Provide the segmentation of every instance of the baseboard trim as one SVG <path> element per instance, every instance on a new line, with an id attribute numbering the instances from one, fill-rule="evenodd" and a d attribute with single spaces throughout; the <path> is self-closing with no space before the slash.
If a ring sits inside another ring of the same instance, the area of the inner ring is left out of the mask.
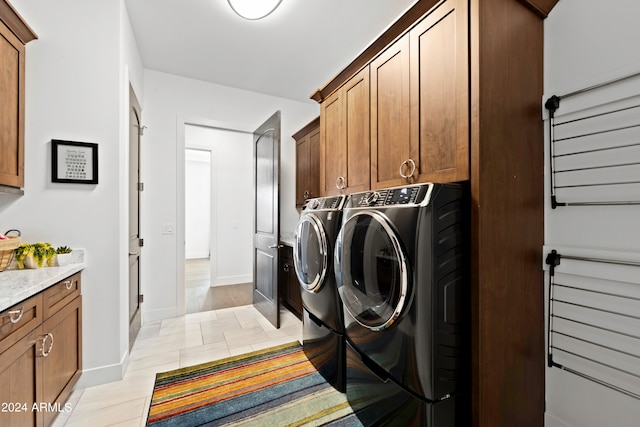
<path id="1" fill-rule="evenodd" d="M 121 380 L 123 379 L 125 373 L 129 363 L 129 352 L 126 352 L 120 363 L 89 369 L 84 369 L 74 389 L 82 389 Z"/>

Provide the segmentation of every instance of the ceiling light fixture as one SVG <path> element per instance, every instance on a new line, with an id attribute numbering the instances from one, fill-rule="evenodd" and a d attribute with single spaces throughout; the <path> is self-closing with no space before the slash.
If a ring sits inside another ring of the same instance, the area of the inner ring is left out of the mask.
<path id="1" fill-rule="evenodd" d="M 272 13 L 280 4 L 282 0 L 227 0 L 233 11 L 244 19 L 253 20 L 261 19 Z"/>

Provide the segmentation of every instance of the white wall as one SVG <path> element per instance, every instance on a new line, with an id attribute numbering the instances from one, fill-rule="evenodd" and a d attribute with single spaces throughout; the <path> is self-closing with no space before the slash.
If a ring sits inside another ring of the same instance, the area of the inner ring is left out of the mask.
<path id="1" fill-rule="evenodd" d="M 560 0 L 545 22 L 545 99 L 554 94 L 561 95 L 615 78 L 640 71 L 640 53 L 638 49 L 640 5 L 636 0 Z M 591 253 L 607 253 L 640 254 L 640 230 L 637 220 L 640 216 L 640 208 L 636 206 L 582 207 L 562 207 L 551 209 L 547 195 L 545 245 L 549 248 L 563 247 L 576 251 L 587 250 Z M 637 426 L 640 418 L 640 402 L 636 400 L 556 368 L 547 369 L 546 412 L 546 427 L 599 427 L 604 425 L 627 426 Z"/>
<path id="2" fill-rule="evenodd" d="M 207 148 L 211 151 L 212 189 L 211 198 L 213 202 L 211 206 L 211 271 L 210 278 L 212 286 L 252 282 L 253 278 L 252 254 L 253 240 L 252 232 L 254 203 L 252 197 L 254 190 L 252 173 L 247 173 L 247 166 L 251 167 L 253 160 L 252 134 L 209 127 L 188 125 L 185 129 L 185 144 L 190 147 Z M 186 229 L 190 226 L 188 217 L 186 217 Z"/>
<path id="3" fill-rule="evenodd" d="M 147 156 L 142 158 L 142 173 L 147 184 L 142 197 L 142 203 L 147 214 L 142 224 L 145 247 L 143 254 L 142 272 L 145 296 L 143 315 L 146 321 L 184 314 L 184 267 L 181 260 L 184 256 L 184 244 L 178 244 L 184 237 L 184 192 L 178 189 L 184 182 L 183 166 L 184 162 L 184 123 L 192 121 L 206 121 L 217 124 L 217 127 L 253 131 L 277 110 L 282 111 L 281 178 L 281 233 L 293 233 L 299 215 L 295 207 L 295 142 L 290 136 L 319 114 L 319 106 L 312 103 L 303 103 L 179 77 L 146 69 L 144 91 L 143 122 L 147 127 L 142 143 Z M 177 234 L 173 235 L 162 235 L 162 223 L 176 223 Z M 252 173 L 250 165 L 244 173 Z"/>
<path id="4" fill-rule="evenodd" d="M 87 265 L 82 274 L 84 374 L 81 379 L 82 384 L 93 384 L 120 378 L 127 359 L 128 346 L 126 304 L 127 257 L 126 201 L 128 118 L 128 80 L 142 81 L 142 70 L 122 1 L 40 0 L 12 0 L 12 4 L 40 37 L 27 45 L 25 149 L 25 194 L 21 196 L 0 196 L 0 224 L 8 228 L 20 228 L 25 242 L 43 241 L 87 249 Z M 53 184 L 50 177 L 51 139 L 64 139 L 99 143 L 99 181 L 98 185 Z"/>
<path id="5" fill-rule="evenodd" d="M 211 160 L 212 154 L 210 150 L 202 149 L 186 149 L 185 155 L 185 259 L 198 259 L 209 258 L 210 254 L 211 226 L 211 207 L 212 193 Z"/>

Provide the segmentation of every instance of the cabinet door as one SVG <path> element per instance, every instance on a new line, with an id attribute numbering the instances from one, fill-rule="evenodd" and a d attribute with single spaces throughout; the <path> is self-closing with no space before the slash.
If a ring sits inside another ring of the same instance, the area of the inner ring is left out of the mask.
<path id="1" fill-rule="evenodd" d="M 409 160 L 410 156 L 410 119 L 409 36 L 405 35 L 387 49 L 370 64 L 371 83 L 371 188 L 384 188 L 402 185 L 408 182 L 401 174 L 408 174 L 412 167 Z"/>
<path id="2" fill-rule="evenodd" d="M 0 167 L 0 185 L 5 185 L 13 187 L 23 187 L 24 181 L 24 96 L 25 74 L 25 47 L 12 32 L 0 20 Z"/>
<path id="3" fill-rule="evenodd" d="M 344 85 L 325 100 L 321 106 L 320 159 L 320 189 L 321 195 L 327 196 L 367 190 L 370 188 L 370 171 L 369 90 L 369 68 L 367 67 L 356 74 Z"/>
<path id="4" fill-rule="evenodd" d="M 370 189 L 370 83 L 369 66 L 350 79 L 344 87 L 345 112 L 347 155 L 347 162 L 346 193 L 365 191 Z"/>
<path id="5" fill-rule="evenodd" d="M 310 146 L 308 136 L 306 136 L 296 142 L 296 205 L 300 207 L 309 196 L 308 189 L 309 174 Z"/>
<path id="6" fill-rule="evenodd" d="M 342 95 L 343 91 L 338 90 L 332 94 L 321 104 L 320 163 L 320 191 L 323 196 L 327 196 L 340 194 L 341 190 L 337 184 L 342 182 L 346 176 L 346 165 L 347 159 L 344 105 L 344 99 Z"/>
<path id="7" fill-rule="evenodd" d="M 302 206 L 306 199 L 320 196 L 320 179 L 319 175 L 320 171 L 320 130 L 318 126 L 298 140 L 296 144 L 296 206 Z"/>
<path id="8" fill-rule="evenodd" d="M 42 365 L 42 379 L 43 401 L 53 405 L 57 403 L 62 409 L 82 371 L 81 319 L 82 315 L 81 308 L 81 295 L 52 315 L 42 326 L 42 332 L 44 336 L 43 350 Z M 44 413 L 44 419 L 45 425 L 49 425 L 57 413 L 49 411 Z"/>
<path id="9" fill-rule="evenodd" d="M 0 402 L 4 405 L 0 414 L 0 424 L 10 426 L 43 426 L 42 412 L 33 410 L 33 404 L 38 405 L 43 402 L 41 379 L 40 373 L 43 359 L 40 355 L 42 344 L 41 328 L 39 327 L 32 331 L 6 351 L 0 354 Z"/>
<path id="10" fill-rule="evenodd" d="M 468 5 L 466 0 L 447 0 L 441 4 L 415 27 L 410 31 L 411 91 L 411 157 L 415 162 L 417 167 L 418 181 L 449 182 L 469 179 L 469 104 L 468 21 Z"/>
<path id="11" fill-rule="evenodd" d="M 309 158 L 308 159 L 307 184 L 310 198 L 315 198 L 320 196 L 320 128 L 318 127 L 308 135 L 308 147 L 309 145 L 308 154 Z"/>

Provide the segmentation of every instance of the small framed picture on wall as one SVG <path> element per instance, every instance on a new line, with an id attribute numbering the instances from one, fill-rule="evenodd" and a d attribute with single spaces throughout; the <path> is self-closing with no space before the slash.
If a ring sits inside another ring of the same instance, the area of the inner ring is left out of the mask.
<path id="1" fill-rule="evenodd" d="M 98 144 L 92 143 L 58 140 L 52 140 L 52 182 L 63 183 L 71 183 L 94 184 L 98 184 Z"/>

